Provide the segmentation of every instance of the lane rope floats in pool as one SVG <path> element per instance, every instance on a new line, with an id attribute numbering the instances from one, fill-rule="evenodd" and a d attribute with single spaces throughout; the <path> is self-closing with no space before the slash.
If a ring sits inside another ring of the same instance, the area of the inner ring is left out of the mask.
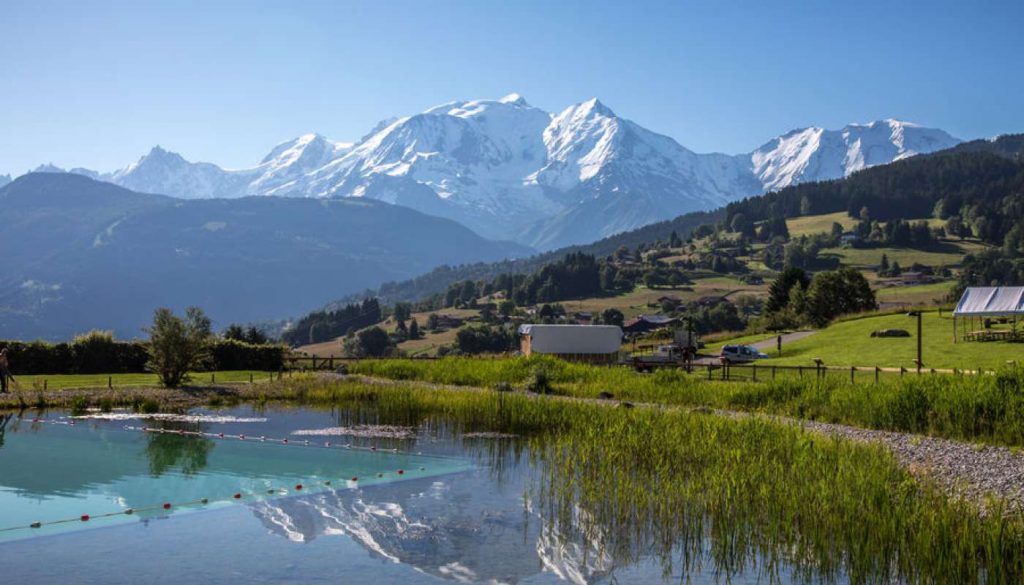
<path id="1" fill-rule="evenodd" d="M 207 505 L 212 501 L 208 498 L 201 498 L 197 500 L 179 503 L 165 502 L 159 505 L 137 508 L 127 508 L 118 511 L 100 514 L 85 514 L 72 518 L 60 519 L 46 522 L 38 521 L 33 522 L 28 525 L 23 525 L 0 528 L 0 532 L 7 532 L 25 529 L 38 529 L 48 525 L 54 525 L 75 522 L 89 522 L 96 519 L 134 515 L 141 512 L 156 511 L 167 511 L 177 508 L 200 505 Z M 236 492 L 220 501 L 229 502 L 243 499 L 245 495 L 241 492 Z M 267 495 L 288 494 L 288 490 L 279 488 L 272 488 L 267 490 Z M 298 493 L 304 491 L 309 484 L 296 483 L 293 490 Z M 358 476 L 352 476 L 348 482 L 349 486 L 355 487 L 359 480 Z M 322 480 L 322 485 L 330 487 L 332 484 L 332 480 Z M 404 475 L 404 469 L 400 469 L 394 472 L 398 475 Z M 378 472 L 375 477 L 384 478 L 385 472 Z M 426 467 L 420 467 L 421 471 L 425 471 Z"/>

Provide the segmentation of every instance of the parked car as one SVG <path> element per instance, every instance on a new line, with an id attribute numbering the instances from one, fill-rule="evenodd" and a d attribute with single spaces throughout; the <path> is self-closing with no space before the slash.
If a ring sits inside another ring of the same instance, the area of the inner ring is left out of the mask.
<path id="1" fill-rule="evenodd" d="M 723 365 L 726 364 L 751 362 L 756 360 L 770 358 L 767 354 L 759 351 L 752 346 L 742 345 L 728 345 L 723 347 L 719 357 Z"/>

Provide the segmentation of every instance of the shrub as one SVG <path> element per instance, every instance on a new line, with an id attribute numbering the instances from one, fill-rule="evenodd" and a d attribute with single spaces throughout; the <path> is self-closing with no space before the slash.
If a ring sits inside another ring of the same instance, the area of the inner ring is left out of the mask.
<path id="1" fill-rule="evenodd" d="M 542 363 L 533 368 L 528 384 L 528 389 L 532 392 L 540 394 L 548 394 L 551 390 L 551 380 L 548 370 Z"/>
<path id="2" fill-rule="evenodd" d="M 168 387 L 177 387 L 188 380 L 188 372 L 202 367 L 209 355 L 209 344 L 211 335 L 210 320 L 197 307 L 189 307 L 184 319 L 175 316 L 170 309 L 160 308 L 155 311 L 153 324 L 147 331 L 150 336 L 150 359 L 146 367 L 157 374 L 162 384 Z"/>

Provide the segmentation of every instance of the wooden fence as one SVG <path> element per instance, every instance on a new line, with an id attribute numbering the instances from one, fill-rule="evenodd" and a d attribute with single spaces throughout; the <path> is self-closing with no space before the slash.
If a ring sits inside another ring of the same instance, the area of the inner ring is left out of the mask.
<path id="1" fill-rule="evenodd" d="M 822 379 L 826 377 L 847 377 L 851 383 L 866 382 L 878 383 L 882 375 L 896 375 L 900 377 L 934 375 L 980 375 L 993 374 L 996 370 L 975 369 L 917 368 L 866 366 L 836 366 L 816 365 L 806 366 L 760 365 L 756 363 L 723 365 L 713 364 L 695 364 L 689 367 L 681 366 L 684 370 L 693 375 L 704 377 L 708 380 L 735 381 L 771 381 L 783 376 Z"/>

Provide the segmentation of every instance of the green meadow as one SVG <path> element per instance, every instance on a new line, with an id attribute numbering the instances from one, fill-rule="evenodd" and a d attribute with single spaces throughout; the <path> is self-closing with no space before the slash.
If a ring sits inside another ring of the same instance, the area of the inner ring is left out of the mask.
<path id="1" fill-rule="evenodd" d="M 902 312 L 892 314 L 855 317 L 834 324 L 804 339 L 785 345 L 781 358 L 774 351 L 766 352 L 773 357 L 760 363 L 768 365 L 814 365 L 814 358 L 821 358 L 825 365 L 836 366 L 898 367 L 915 368 L 917 345 L 916 319 Z M 953 318 L 947 310 L 940 315 L 934 310 L 922 313 L 922 359 L 926 368 L 993 369 L 1005 366 L 1009 360 L 1024 364 L 1024 343 L 1000 342 L 953 342 Z M 912 337 L 890 338 L 871 338 L 871 332 L 886 329 L 903 329 L 910 333 Z"/>
<path id="2" fill-rule="evenodd" d="M 159 382 L 155 373 L 118 373 L 116 374 L 81 374 L 59 375 L 17 375 L 11 385 L 11 391 L 41 390 L 45 388 L 49 390 L 56 390 L 82 388 L 105 388 L 109 384 L 115 387 L 146 386 L 158 386 Z M 254 381 L 265 381 L 270 379 L 271 374 L 267 372 L 244 370 L 240 371 L 199 372 L 191 374 L 191 383 L 197 385 L 208 383 L 233 383 L 250 382 L 250 375 Z"/>

